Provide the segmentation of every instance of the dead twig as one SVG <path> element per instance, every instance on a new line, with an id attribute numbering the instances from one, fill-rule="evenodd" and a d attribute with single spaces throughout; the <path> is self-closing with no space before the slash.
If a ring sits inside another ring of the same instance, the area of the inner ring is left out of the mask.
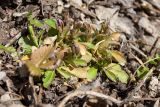
<path id="1" fill-rule="evenodd" d="M 137 52 L 143 56 L 147 59 L 147 55 L 144 54 L 141 50 L 134 46 L 135 45 L 130 44 L 131 48 L 135 50 Z"/>
<path id="2" fill-rule="evenodd" d="M 157 37 L 151 48 L 149 52 L 149 54 L 151 54 L 154 48 L 155 48 L 158 41 L 160 37 Z"/>
<path id="3" fill-rule="evenodd" d="M 133 102 L 146 101 L 146 100 L 149 101 L 156 101 L 160 98 L 130 98 L 125 100 L 119 105 L 121 105 L 125 104 L 129 102 Z"/>
<path id="4" fill-rule="evenodd" d="M 130 52 L 133 57 L 137 60 L 139 64 L 142 64 L 140 65 L 144 67 L 145 66 L 141 59 L 140 59 L 131 52 Z"/>
<path id="5" fill-rule="evenodd" d="M 122 103 L 122 101 L 116 99 L 110 96 L 102 94 L 103 93 L 100 93 L 92 91 L 76 91 L 74 92 L 67 95 L 69 96 L 66 96 L 58 106 L 59 107 L 65 107 L 65 105 L 68 101 L 69 100 L 74 97 L 80 95 L 92 95 L 98 97 L 103 98 L 107 100 L 109 100 L 113 102 L 118 105 Z"/>
<path id="6" fill-rule="evenodd" d="M 44 16 L 43 7 L 43 0 L 40 0 L 41 7 L 40 5 L 41 9 L 41 13 L 43 17 Z"/>
<path id="7" fill-rule="evenodd" d="M 103 93 L 100 93 L 92 91 L 82 91 L 78 90 L 80 91 L 74 91 L 73 93 L 69 93 L 68 96 L 65 97 L 57 107 L 65 107 L 65 104 L 71 99 L 76 96 L 81 95 L 90 95 L 94 96 L 108 100 L 109 100 L 116 104 L 120 106 L 126 103 L 130 102 L 145 101 L 145 100 L 154 101 L 158 100 L 160 98 L 131 98 L 121 101 L 122 100 L 118 100 L 110 96 L 102 94 Z"/>
<path id="8" fill-rule="evenodd" d="M 29 82 L 31 86 L 33 94 L 32 97 L 34 101 L 34 104 L 37 105 L 38 103 L 38 99 L 37 95 L 35 91 L 33 78 L 32 76 L 29 76 Z"/>
<path id="9" fill-rule="evenodd" d="M 6 44 L 5 47 L 7 47 L 11 45 L 18 39 L 21 37 L 21 32 L 20 32 Z"/>

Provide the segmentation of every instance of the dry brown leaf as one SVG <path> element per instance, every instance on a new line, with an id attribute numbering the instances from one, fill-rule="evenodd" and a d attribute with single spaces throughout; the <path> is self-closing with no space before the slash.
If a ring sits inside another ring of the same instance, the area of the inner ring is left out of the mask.
<path id="1" fill-rule="evenodd" d="M 26 62 L 25 60 L 25 63 L 29 71 L 32 76 L 41 76 L 42 72 L 43 71 L 39 69 L 41 68 L 36 67 L 31 61 L 27 60 Z"/>
<path id="2" fill-rule="evenodd" d="M 89 69 L 89 67 L 80 67 L 78 68 L 74 68 L 74 69 L 69 71 L 69 73 L 71 73 L 73 75 L 77 76 L 79 78 L 87 78 L 87 73 Z"/>
<path id="3" fill-rule="evenodd" d="M 70 48 L 66 48 L 60 51 L 59 52 L 57 55 L 57 56 L 59 59 L 63 59 L 63 58 L 65 55 L 65 53 L 68 53 L 69 49 Z"/>
<path id="4" fill-rule="evenodd" d="M 85 55 L 87 51 L 85 46 L 84 45 L 79 43 L 75 43 L 77 47 L 78 46 L 80 54 L 83 55 Z"/>
<path id="5" fill-rule="evenodd" d="M 32 53 L 31 58 L 31 62 L 37 67 L 41 64 L 42 64 L 44 60 L 46 60 L 49 56 L 53 49 L 53 47 L 51 46 L 43 46 L 37 49 L 37 50 Z"/>
<path id="6" fill-rule="evenodd" d="M 117 41 L 118 42 L 120 38 L 120 36 L 121 34 L 117 32 L 115 32 L 110 35 L 111 37 L 112 42 L 113 41 Z"/>
<path id="7" fill-rule="evenodd" d="M 53 36 L 55 37 L 49 37 L 45 38 L 43 43 L 46 45 L 46 44 L 49 45 L 55 44 L 54 43 L 57 38 L 57 36 Z"/>
<path id="8" fill-rule="evenodd" d="M 52 60 L 51 61 L 47 61 L 47 62 L 39 65 L 40 68 L 45 69 L 53 69 L 53 67 L 56 62 Z"/>
<path id="9" fill-rule="evenodd" d="M 111 50 L 113 51 L 110 51 L 111 55 L 114 57 L 117 62 L 119 62 L 120 65 L 124 66 L 126 62 L 126 60 L 123 54 L 123 53 L 120 52 L 115 50 Z"/>

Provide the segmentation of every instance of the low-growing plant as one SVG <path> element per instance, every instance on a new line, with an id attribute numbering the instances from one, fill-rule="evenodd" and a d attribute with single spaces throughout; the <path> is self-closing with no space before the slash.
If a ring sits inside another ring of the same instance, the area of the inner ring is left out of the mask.
<path id="1" fill-rule="evenodd" d="M 139 66 L 137 70 L 136 71 L 138 79 L 143 79 L 147 74 L 150 70 L 151 67 L 148 66 L 157 66 L 159 61 L 160 61 L 160 56 L 158 54 L 153 58 L 148 57 L 148 60 L 147 61 L 142 64 L 144 65 Z"/>
<path id="2" fill-rule="evenodd" d="M 114 49 L 119 46 L 119 41 L 120 33 L 117 32 L 111 33 L 105 24 L 103 24 L 100 30 L 94 29 L 91 25 L 83 23 L 84 24 L 76 23 L 72 23 L 66 24 L 62 23 L 58 25 L 56 20 L 52 19 L 47 19 L 40 21 L 32 17 L 32 15 L 29 15 L 28 22 L 29 20 L 28 29 L 29 34 L 20 38 L 19 40 L 19 44 L 23 50 L 22 55 L 22 60 L 24 60 L 27 67 L 30 73 L 29 75 L 42 77 L 43 85 L 46 88 L 48 88 L 54 79 L 56 74 L 54 73 L 58 73 L 67 79 L 73 76 L 90 81 L 94 80 L 96 77 L 98 72 L 104 71 L 107 77 L 111 80 L 115 82 L 119 82 L 126 83 L 128 82 L 129 78 L 128 74 L 122 69 L 126 62 L 124 55 L 119 51 Z M 27 54 L 27 59 L 26 57 Z"/>

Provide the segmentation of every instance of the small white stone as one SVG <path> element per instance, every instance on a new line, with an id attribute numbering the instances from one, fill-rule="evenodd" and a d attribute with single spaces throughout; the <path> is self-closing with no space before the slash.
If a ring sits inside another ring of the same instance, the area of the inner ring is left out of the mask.
<path id="1" fill-rule="evenodd" d="M 74 3 L 75 3 L 80 6 L 82 6 L 83 2 L 82 4 L 82 0 L 69 0 Z"/>
<path id="2" fill-rule="evenodd" d="M 1 99 L 0 97 L 1 102 L 5 102 L 10 100 L 11 99 L 9 94 L 5 94 L 1 96 Z"/>
<path id="3" fill-rule="evenodd" d="M 1 71 L 0 74 L 0 80 L 2 80 L 6 77 L 6 73 Z"/>

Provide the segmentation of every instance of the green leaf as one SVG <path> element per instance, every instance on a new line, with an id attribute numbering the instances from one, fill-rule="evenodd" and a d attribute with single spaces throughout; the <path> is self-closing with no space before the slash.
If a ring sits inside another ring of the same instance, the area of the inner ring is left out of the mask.
<path id="1" fill-rule="evenodd" d="M 73 60 L 73 61 L 76 66 L 87 66 L 87 64 L 85 60 L 80 59 L 77 59 Z"/>
<path id="2" fill-rule="evenodd" d="M 115 63 L 113 63 L 109 64 L 106 68 L 105 66 L 105 72 L 108 78 L 115 82 L 118 82 L 119 81 L 123 83 L 127 83 L 129 78 L 128 74 L 123 70 L 122 70 L 120 65 Z"/>
<path id="3" fill-rule="evenodd" d="M 29 35 L 30 38 L 36 47 L 38 47 L 38 41 L 37 37 L 36 37 L 32 26 L 30 25 L 29 24 L 28 29 L 30 34 Z"/>
<path id="4" fill-rule="evenodd" d="M 48 36 L 50 37 L 58 35 L 58 30 L 53 28 L 50 28 L 47 33 Z"/>
<path id="5" fill-rule="evenodd" d="M 153 65 L 157 65 L 158 64 L 155 60 L 151 60 L 151 57 L 149 60 L 150 60 L 148 63 Z"/>
<path id="6" fill-rule="evenodd" d="M 42 78 L 43 83 L 43 87 L 48 88 L 52 83 L 55 77 L 55 72 L 53 71 L 49 71 L 49 70 L 45 72 L 44 75 L 43 80 Z"/>
<path id="7" fill-rule="evenodd" d="M 112 72 L 108 70 L 109 71 L 105 71 L 105 73 L 109 79 L 113 81 L 113 82 L 117 82 L 117 79 L 115 75 L 114 76 L 114 72 L 113 74 Z"/>
<path id="8" fill-rule="evenodd" d="M 91 43 L 87 42 L 85 43 L 81 43 L 84 44 L 87 48 L 91 49 L 94 49 L 95 47 L 95 45 Z"/>
<path id="9" fill-rule="evenodd" d="M 16 51 L 16 49 L 15 48 L 10 46 L 11 47 L 6 47 L 0 44 L 0 50 L 7 51 L 5 52 L 11 53 L 15 53 Z"/>
<path id="10" fill-rule="evenodd" d="M 30 24 L 31 24 L 37 27 L 42 27 L 43 25 L 43 23 L 36 19 L 32 19 L 31 21 L 30 19 Z"/>
<path id="11" fill-rule="evenodd" d="M 87 78 L 88 80 L 92 80 L 96 78 L 97 74 L 97 69 L 93 67 L 91 67 L 88 71 Z"/>
<path id="12" fill-rule="evenodd" d="M 44 22 L 51 27 L 56 29 L 56 21 L 52 19 L 46 19 Z"/>
<path id="13" fill-rule="evenodd" d="M 144 66 L 145 67 L 141 67 L 136 71 L 137 73 L 137 75 L 139 79 L 144 79 L 142 78 L 146 76 L 145 75 L 149 72 L 149 68 Z"/>
<path id="14" fill-rule="evenodd" d="M 30 54 L 32 51 L 32 47 L 33 45 L 31 41 L 25 36 L 24 36 L 20 38 L 18 42 L 18 43 L 22 48 L 24 52 L 22 53 L 25 54 Z"/>
<path id="15" fill-rule="evenodd" d="M 68 72 L 69 69 L 66 67 L 60 67 L 56 69 L 63 77 L 67 79 L 71 77 L 73 75 Z"/>

